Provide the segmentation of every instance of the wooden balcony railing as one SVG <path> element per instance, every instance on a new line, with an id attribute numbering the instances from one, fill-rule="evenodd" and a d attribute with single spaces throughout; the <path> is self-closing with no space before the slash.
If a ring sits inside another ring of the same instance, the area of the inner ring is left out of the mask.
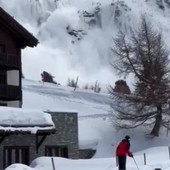
<path id="1" fill-rule="evenodd" d="M 19 86 L 15 86 L 9 85 L 0 84 L 0 99 L 11 100 L 18 100 L 20 97 L 20 91 Z"/>
<path id="2" fill-rule="evenodd" d="M 19 67 L 20 65 L 21 60 L 20 62 L 20 56 L 19 55 L 9 54 L 4 53 L 0 53 L 0 65 L 8 66 L 15 67 Z"/>

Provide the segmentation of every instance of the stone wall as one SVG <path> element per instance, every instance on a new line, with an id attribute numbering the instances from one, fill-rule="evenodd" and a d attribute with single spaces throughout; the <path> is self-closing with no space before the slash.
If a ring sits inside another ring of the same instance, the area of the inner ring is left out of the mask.
<path id="1" fill-rule="evenodd" d="M 79 158 L 78 143 L 78 120 L 77 113 L 61 112 L 47 112 L 51 114 L 53 122 L 54 122 L 56 129 L 56 133 L 49 138 L 49 136 L 43 143 L 43 145 L 48 145 L 46 144 L 55 145 L 61 145 L 68 146 L 68 157 L 72 159 L 77 159 Z"/>
<path id="2" fill-rule="evenodd" d="M 36 148 L 35 150 L 36 146 L 36 138 L 35 134 L 14 134 L 12 135 L 6 136 L 2 141 L 2 143 L 0 145 L 0 170 L 3 170 L 4 154 L 4 147 L 7 146 L 12 146 L 10 147 L 18 146 L 16 147 L 23 146 L 28 146 L 29 148 L 29 161 L 31 161 L 36 158 Z"/>
<path id="3" fill-rule="evenodd" d="M 82 159 L 89 159 L 93 157 L 96 152 L 96 150 L 90 149 L 80 149 L 79 152 L 79 158 Z"/>

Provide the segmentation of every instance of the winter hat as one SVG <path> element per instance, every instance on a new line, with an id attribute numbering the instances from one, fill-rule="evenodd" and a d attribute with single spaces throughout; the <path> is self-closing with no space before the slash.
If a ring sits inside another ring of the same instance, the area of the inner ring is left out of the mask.
<path id="1" fill-rule="evenodd" d="M 127 135 L 126 137 L 125 135 L 125 139 L 129 140 L 130 138 L 131 137 Z"/>

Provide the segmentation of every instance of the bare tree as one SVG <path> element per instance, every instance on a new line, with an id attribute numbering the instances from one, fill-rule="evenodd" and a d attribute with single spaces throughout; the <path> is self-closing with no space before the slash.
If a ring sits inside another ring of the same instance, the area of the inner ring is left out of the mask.
<path id="1" fill-rule="evenodd" d="M 68 78 L 67 86 L 74 87 L 74 92 L 78 86 L 77 83 L 78 85 L 78 75 L 76 79 L 76 80 Z"/>
<path id="2" fill-rule="evenodd" d="M 136 79 L 134 83 L 135 85 L 135 91 L 130 94 L 122 94 L 116 93 L 112 87 L 111 87 L 109 91 L 113 99 L 112 108 L 118 112 L 114 115 L 114 119 L 117 126 L 123 128 L 134 128 L 141 125 L 149 124 L 151 128 L 151 134 L 158 137 L 161 126 L 166 126 L 170 119 L 170 115 L 167 101 L 170 95 L 169 85 L 170 83 L 169 70 L 168 68 L 169 64 L 168 53 L 163 42 L 161 33 L 155 31 L 150 23 L 142 16 L 142 22 L 140 28 L 136 31 L 132 31 L 130 39 L 126 39 L 126 35 L 121 32 L 114 41 L 114 47 L 112 48 L 114 59 L 115 59 L 112 64 L 113 68 L 117 71 L 118 74 L 127 74 L 132 73 Z"/>

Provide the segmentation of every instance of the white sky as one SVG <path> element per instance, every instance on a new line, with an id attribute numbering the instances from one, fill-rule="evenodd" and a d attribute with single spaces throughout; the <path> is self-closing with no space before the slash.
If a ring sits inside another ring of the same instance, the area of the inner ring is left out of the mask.
<path id="1" fill-rule="evenodd" d="M 37 82 L 30 80 L 23 80 L 23 110 L 39 110 L 40 112 L 44 110 L 59 111 L 78 111 L 79 139 L 79 148 L 83 149 L 92 148 L 97 150 L 96 153 L 92 159 L 84 160 L 70 160 L 62 158 L 54 158 L 56 169 L 63 170 L 110 170 L 117 170 L 115 162 L 115 150 L 117 145 L 127 134 L 131 136 L 131 151 L 133 152 L 135 160 L 140 170 L 152 170 L 155 168 L 162 168 L 162 170 L 169 170 L 170 165 L 169 152 L 168 148 L 170 139 L 169 135 L 167 136 L 166 130 L 161 129 L 160 137 L 151 138 L 145 134 L 149 133 L 145 127 L 141 128 L 137 128 L 134 130 L 116 130 L 113 126 L 108 116 L 109 105 L 109 101 L 108 94 L 104 93 L 97 94 L 90 90 L 86 90 L 78 89 L 75 92 L 72 88 L 64 86 L 59 86 L 47 83 Z M 34 160 L 29 167 L 24 165 L 18 164 L 14 164 L 5 169 L 8 170 L 52 170 L 52 165 L 51 158 L 40 157 Z M 137 170 L 136 164 L 132 158 L 128 157 L 127 162 L 127 170 Z M 144 152 L 146 155 L 146 165 L 144 165 Z"/>

